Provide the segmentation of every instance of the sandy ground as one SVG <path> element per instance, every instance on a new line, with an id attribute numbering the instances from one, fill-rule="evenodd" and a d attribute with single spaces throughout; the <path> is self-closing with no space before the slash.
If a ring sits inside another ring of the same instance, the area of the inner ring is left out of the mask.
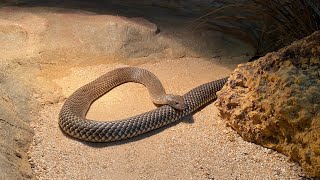
<path id="1" fill-rule="evenodd" d="M 177 123 L 129 140 L 112 143 L 86 143 L 70 138 L 62 133 L 58 126 L 58 114 L 63 104 L 63 100 L 58 103 L 46 104 L 42 107 L 39 118 L 34 120 L 32 126 L 35 130 L 35 136 L 29 154 L 33 169 L 39 179 L 299 179 L 302 170 L 294 163 L 288 162 L 287 157 L 273 151 L 254 144 L 243 141 L 235 132 L 226 126 L 224 121 L 219 117 L 218 112 L 213 103 L 209 105 L 190 117 Z M 174 60 L 166 60 L 153 63 L 146 63 L 137 65 L 147 69 L 156 74 L 163 83 L 168 93 L 183 94 L 197 85 L 227 76 L 231 72 L 232 68 L 227 69 L 216 63 L 200 59 L 181 58 Z M 140 84 L 128 83 L 112 90 L 93 104 L 87 116 L 89 118 L 99 120 L 111 120 L 124 118 L 156 108 L 149 98 L 146 88 Z M 44 70 L 42 77 L 56 84 L 61 91 L 63 97 L 67 97 L 79 87 L 93 80 L 108 71 L 117 67 L 126 66 L 123 64 L 105 64 L 81 67 L 58 67 L 66 72 L 58 77 L 55 69 Z"/>

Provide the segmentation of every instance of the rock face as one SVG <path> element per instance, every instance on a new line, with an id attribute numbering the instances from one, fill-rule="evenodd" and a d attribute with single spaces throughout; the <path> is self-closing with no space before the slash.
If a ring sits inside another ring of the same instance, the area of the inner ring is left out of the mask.
<path id="1" fill-rule="evenodd" d="M 18 83 L 19 81 L 11 79 L 12 77 L 3 75 L 3 73 L 7 73 L 1 64 L 0 66 L 0 112 L 0 179 L 32 179 L 33 177 L 30 164 L 28 162 L 28 158 L 27 151 L 33 135 L 33 131 L 25 120 L 29 118 L 21 118 L 26 117 L 30 116 L 24 113 L 27 111 L 30 112 L 30 109 L 28 110 L 29 105 L 23 104 L 26 102 L 30 102 L 30 99 L 27 100 L 28 96 L 28 91 L 24 89 L 22 83 Z M 22 101 L 19 103 L 17 102 Z"/>
<path id="2" fill-rule="evenodd" d="M 0 107 L 0 134 L 1 138 L 0 145 L 0 167 L 1 171 L 0 179 L 4 178 L 15 179 L 19 179 L 26 178 L 28 179 L 33 177 L 30 165 L 27 161 L 28 161 L 27 152 L 29 144 L 33 134 L 29 126 L 25 123 L 19 118 L 14 110 L 14 106 L 8 102 L 10 102 L 9 96 L 7 96 L 3 89 L 0 89 L 2 96 L 0 99 L 1 106 Z"/>
<path id="3" fill-rule="evenodd" d="M 232 74 L 223 89 L 219 92 L 216 104 L 223 118 L 227 120 L 229 125 L 241 135 L 246 140 L 274 149 L 287 155 L 293 160 L 299 162 L 307 173 L 311 176 L 320 176 L 320 30 L 313 34 L 282 49 L 277 52 L 270 53 L 256 61 L 250 63 L 239 65 Z"/>

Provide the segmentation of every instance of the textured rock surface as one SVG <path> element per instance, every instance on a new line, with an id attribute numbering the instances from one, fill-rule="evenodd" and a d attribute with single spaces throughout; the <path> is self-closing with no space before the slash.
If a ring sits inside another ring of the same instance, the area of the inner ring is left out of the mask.
<path id="1" fill-rule="evenodd" d="M 0 53 L 15 58 L 24 56 L 35 57 L 44 64 L 53 64 L 73 61 L 76 64 L 89 64 L 91 59 L 98 59 L 105 60 L 106 58 L 115 60 L 133 58 L 144 58 L 148 57 L 157 59 L 162 58 L 199 57 L 204 57 L 209 58 L 227 55 L 220 50 L 226 45 L 226 41 L 221 35 L 213 34 L 209 31 L 191 32 L 186 23 L 189 19 L 184 20 L 180 19 L 175 19 L 167 15 L 162 15 L 153 20 L 152 22 L 135 15 L 131 15 L 127 17 L 106 15 L 100 15 L 90 12 L 71 10 L 47 8 L 37 8 L 29 9 L 9 7 L 2 7 L 0 13 L 0 27 L 3 33 L 1 38 L 0 45 L 5 48 L 0 48 Z M 239 54 L 240 50 L 226 54 L 232 58 Z M 231 40 L 234 44 L 244 45 L 236 40 Z M 113 14 L 114 12 L 105 11 L 104 14 Z M 252 47 L 248 45 L 242 49 L 249 49 Z M 248 52 L 243 52 L 244 56 Z"/>
<path id="2" fill-rule="evenodd" d="M 0 179 L 5 179 L 9 178 L 14 179 L 28 178 L 32 178 L 32 173 L 28 159 L 27 154 L 28 146 L 31 140 L 33 134 L 32 131 L 28 125 L 20 119 L 15 111 L 15 106 L 10 103 L 10 97 L 4 90 L 0 88 L 1 95 L 0 100 L 0 135 L 1 139 L 0 144 Z"/>
<path id="3" fill-rule="evenodd" d="M 320 32 L 318 31 L 312 35 L 289 46 L 284 48 L 277 52 L 270 53 L 254 62 L 240 65 L 237 68 L 232 74 L 228 82 L 220 92 L 218 100 L 216 104 L 223 118 L 227 120 L 229 125 L 234 129 L 245 139 L 279 151 L 289 156 L 292 160 L 299 161 L 306 172 L 313 176 L 320 176 L 320 69 Z"/>
<path id="4" fill-rule="evenodd" d="M 30 90 L 27 90 L 25 85 L 21 81 L 19 77 L 15 75 L 10 77 L 8 70 L 12 68 L 1 63 L 0 66 L 0 138 L 0 179 L 32 179 L 33 175 L 30 164 L 28 162 L 28 157 L 27 152 L 33 136 L 33 132 L 29 125 L 31 113 L 30 104 Z M 17 74 L 22 73 L 17 70 Z"/>

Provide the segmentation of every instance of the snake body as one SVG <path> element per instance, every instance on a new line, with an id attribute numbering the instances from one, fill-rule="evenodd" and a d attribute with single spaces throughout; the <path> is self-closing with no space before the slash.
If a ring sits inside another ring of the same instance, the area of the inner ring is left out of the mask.
<path id="1" fill-rule="evenodd" d="M 182 96 L 166 95 L 161 83 L 155 75 L 144 69 L 133 67 L 124 67 L 109 72 L 95 80 L 83 86 L 74 92 L 65 102 L 59 114 L 59 126 L 64 132 L 73 137 L 82 140 L 92 142 L 108 142 L 126 139 L 142 134 L 161 127 L 176 121 L 192 113 L 205 104 L 215 99 L 216 99 L 216 92 L 220 90 L 227 81 L 228 77 L 207 83 L 199 86 L 191 90 Z M 100 97 L 115 87 L 127 82 L 135 82 L 144 84 L 147 87 L 153 101 L 158 104 L 168 104 L 151 111 L 125 119 L 116 121 L 98 121 L 86 119 L 86 114 L 93 102 Z M 167 99 L 172 100 L 177 103 L 170 104 Z"/>

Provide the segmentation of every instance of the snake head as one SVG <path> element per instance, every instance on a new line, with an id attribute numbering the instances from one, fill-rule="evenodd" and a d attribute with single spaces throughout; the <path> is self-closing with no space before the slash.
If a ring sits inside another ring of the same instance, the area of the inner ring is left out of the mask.
<path id="1" fill-rule="evenodd" d="M 175 109 L 179 110 L 183 110 L 187 107 L 184 100 L 182 96 L 178 95 L 167 94 L 167 100 L 168 100 L 167 104 Z"/>

